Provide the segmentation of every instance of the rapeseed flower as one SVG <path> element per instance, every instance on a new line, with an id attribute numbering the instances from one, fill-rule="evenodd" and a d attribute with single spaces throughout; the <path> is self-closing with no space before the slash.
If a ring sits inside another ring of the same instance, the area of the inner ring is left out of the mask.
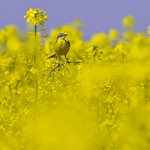
<path id="1" fill-rule="evenodd" d="M 147 32 L 150 36 L 150 26 L 148 26 L 148 30 Z"/>
<path id="2" fill-rule="evenodd" d="M 48 20 L 47 17 L 46 13 L 45 15 L 46 12 L 42 10 L 38 9 L 34 9 L 34 11 L 31 7 L 28 12 L 27 10 L 26 16 L 23 17 L 26 18 L 27 18 L 27 24 L 28 22 L 32 23 L 35 27 L 33 28 L 32 26 L 31 28 L 31 23 L 29 29 L 30 27 L 30 29 L 34 29 L 34 33 L 33 35 L 35 35 L 35 40 L 36 38 L 37 32 L 42 30 L 43 31 L 47 30 L 45 29 L 47 28 L 43 28 L 40 30 L 36 29 L 40 26 L 44 26 L 45 22 L 43 21 Z M 43 35 L 45 41 L 47 39 L 45 38 L 49 36 L 46 34 Z M 29 31 L 28 35 L 32 35 L 32 33 L 30 32 Z"/>
<path id="3" fill-rule="evenodd" d="M 44 38 L 45 41 L 46 39 L 48 36 L 49 35 L 45 33 L 43 36 Z"/>
<path id="4" fill-rule="evenodd" d="M 119 37 L 119 32 L 115 29 L 111 29 L 109 32 L 109 38 L 112 40 L 117 40 Z"/>
<path id="5" fill-rule="evenodd" d="M 44 27 L 44 22 L 45 24 L 44 20 L 48 20 L 47 17 L 46 13 L 45 15 L 46 12 L 42 10 L 38 9 L 34 9 L 34 11 L 31 7 L 28 12 L 27 10 L 26 16 L 23 17 L 28 19 L 25 21 L 28 22 L 26 23 L 31 22 L 35 25 L 43 25 Z"/>
<path id="6" fill-rule="evenodd" d="M 130 16 L 125 17 L 122 22 L 124 26 L 126 26 L 133 27 L 134 25 L 134 20 L 133 16 L 129 15 Z"/>

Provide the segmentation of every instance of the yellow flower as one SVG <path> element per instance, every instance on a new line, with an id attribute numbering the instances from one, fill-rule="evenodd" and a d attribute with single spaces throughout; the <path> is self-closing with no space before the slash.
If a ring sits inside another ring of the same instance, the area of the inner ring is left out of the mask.
<path id="1" fill-rule="evenodd" d="M 32 9 L 31 7 L 28 12 L 27 10 L 26 16 L 23 17 L 26 18 L 27 18 L 27 22 L 32 21 L 32 19 L 35 15 L 37 12 L 37 11 Z"/>
<path id="2" fill-rule="evenodd" d="M 44 22 L 45 24 L 44 20 L 48 20 L 47 17 L 47 15 L 42 13 L 47 13 L 45 11 L 38 9 L 34 9 L 34 11 L 31 7 L 28 12 L 27 10 L 26 16 L 23 17 L 28 19 L 25 21 L 28 22 L 26 23 L 31 22 L 35 25 L 43 25 L 44 27 Z"/>
<path id="3" fill-rule="evenodd" d="M 119 33 L 116 29 L 112 29 L 109 31 L 109 35 L 110 39 L 114 40 L 118 39 Z"/>
<path id="4" fill-rule="evenodd" d="M 38 9 L 37 10 L 40 14 L 43 13 L 47 13 L 45 11 Z"/>
<path id="5" fill-rule="evenodd" d="M 34 75 L 36 71 L 36 69 L 32 67 L 30 70 Z"/>
<path id="6" fill-rule="evenodd" d="M 134 35 L 134 32 L 129 30 L 130 31 L 125 32 L 123 35 L 124 38 L 127 39 L 132 39 Z"/>
<path id="7" fill-rule="evenodd" d="M 45 23 L 42 19 L 39 23 L 39 25 L 40 25 L 44 26 L 44 22 Z"/>
<path id="8" fill-rule="evenodd" d="M 30 32 L 29 31 L 27 35 L 32 35 L 34 34 Z"/>
<path id="9" fill-rule="evenodd" d="M 44 38 L 45 41 L 46 39 L 48 36 L 49 35 L 45 33 L 43 36 Z"/>
<path id="10" fill-rule="evenodd" d="M 150 36 L 150 26 L 148 26 L 148 30 L 147 32 Z"/>
<path id="11" fill-rule="evenodd" d="M 47 29 L 45 28 L 42 29 L 43 31 Z"/>
<path id="12" fill-rule="evenodd" d="M 34 26 L 31 22 L 27 24 L 27 28 L 31 30 L 34 30 Z"/>
<path id="13" fill-rule="evenodd" d="M 124 18 L 122 22 L 124 26 L 134 26 L 134 20 L 133 16 L 128 16 Z"/>

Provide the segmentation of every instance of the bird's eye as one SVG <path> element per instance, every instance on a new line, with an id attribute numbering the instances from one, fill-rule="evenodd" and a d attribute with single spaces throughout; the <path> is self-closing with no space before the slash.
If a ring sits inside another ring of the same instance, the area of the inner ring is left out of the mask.
<path id="1" fill-rule="evenodd" d="M 58 34 L 57 38 L 59 38 L 65 36 L 65 34 L 61 33 L 59 34 Z"/>

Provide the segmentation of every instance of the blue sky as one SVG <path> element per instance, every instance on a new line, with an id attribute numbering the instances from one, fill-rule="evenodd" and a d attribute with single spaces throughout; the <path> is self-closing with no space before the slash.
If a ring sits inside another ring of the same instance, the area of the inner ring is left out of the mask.
<path id="1" fill-rule="evenodd" d="M 111 28 L 115 28 L 121 31 L 122 27 L 122 20 L 125 16 L 129 15 L 133 15 L 135 19 L 135 32 L 142 32 L 147 33 L 147 28 L 150 24 L 150 0 L 0 0 L 0 28 L 4 28 L 6 25 L 13 24 L 17 25 L 20 30 L 26 30 L 26 25 L 27 25 L 26 21 L 23 17 L 30 8 L 39 8 L 45 10 L 48 17 L 48 20 L 44 26 L 48 29 L 46 30 L 49 34 L 50 29 L 58 27 L 65 24 L 72 23 L 75 18 L 79 18 L 84 22 L 84 27 L 82 30 L 84 34 L 84 39 L 90 39 L 93 34 L 98 33 L 103 31 L 107 34 Z"/>

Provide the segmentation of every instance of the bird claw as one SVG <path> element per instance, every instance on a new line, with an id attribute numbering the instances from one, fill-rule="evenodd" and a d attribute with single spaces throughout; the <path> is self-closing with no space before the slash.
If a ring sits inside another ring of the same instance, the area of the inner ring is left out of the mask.
<path id="1" fill-rule="evenodd" d="M 61 66 L 60 65 L 60 63 L 58 63 L 57 67 Z"/>
<path id="2" fill-rule="evenodd" d="M 69 62 L 68 59 L 66 63 L 70 64 L 70 60 Z"/>
<path id="3" fill-rule="evenodd" d="M 68 59 L 65 55 L 67 62 L 65 62 L 69 64 L 70 63 L 69 58 Z"/>

